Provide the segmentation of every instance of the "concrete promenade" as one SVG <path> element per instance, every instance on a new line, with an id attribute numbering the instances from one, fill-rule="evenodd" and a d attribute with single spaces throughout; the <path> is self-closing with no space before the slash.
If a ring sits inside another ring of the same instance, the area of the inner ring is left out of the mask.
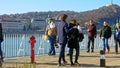
<path id="1" fill-rule="evenodd" d="M 36 64 L 32 65 L 30 63 L 30 57 L 16 58 L 9 59 L 5 59 L 5 60 L 2 67 L 5 68 L 90 68 L 88 67 L 95 68 L 93 67 L 98 68 L 100 67 L 100 55 L 99 51 L 101 50 L 97 49 L 94 53 L 86 53 L 86 51 L 84 51 L 80 52 L 79 60 L 78 60 L 80 64 L 79 66 L 71 67 L 69 59 L 69 56 L 66 56 L 66 58 L 67 62 L 68 62 L 66 66 L 59 66 L 61 67 L 57 66 L 58 57 L 58 53 L 56 56 L 48 56 L 47 54 L 45 55 L 40 56 L 36 56 Z M 110 53 L 106 53 L 105 55 L 106 59 L 106 67 L 109 68 L 120 68 L 120 48 L 119 50 L 119 54 L 115 54 L 115 51 L 113 47 L 110 51 Z"/>

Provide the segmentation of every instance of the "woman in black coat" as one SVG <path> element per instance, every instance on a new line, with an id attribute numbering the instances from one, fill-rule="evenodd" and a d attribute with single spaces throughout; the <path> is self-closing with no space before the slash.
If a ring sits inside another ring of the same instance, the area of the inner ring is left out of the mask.
<path id="1" fill-rule="evenodd" d="M 79 30 L 77 29 L 77 25 L 76 20 L 71 20 L 71 21 L 68 27 L 69 29 L 73 28 L 68 34 L 68 42 L 69 52 L 70 56 L 69 54 L 70 58 L 71 65 L 78 64 L 80 63 L 78 63 L 79 49 Z M 76 54 L 74 64 L 72 60 L 73 60 L 73 49 L 77 50 L 76 51 Z"/>

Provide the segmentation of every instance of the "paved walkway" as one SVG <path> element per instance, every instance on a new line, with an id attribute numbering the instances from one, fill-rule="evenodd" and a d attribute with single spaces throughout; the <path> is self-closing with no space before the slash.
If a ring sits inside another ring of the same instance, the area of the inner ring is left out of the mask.
<path id="1" fill-rule="evenodd" d="M 99 50 L 95 50 L 95 52 L 93 53 L 86 53 L 86 51 L 83 51 L 80 53 L 79 60 L 80 65 L 75 67 L 71 67 L 70 64 L 69 60 L 69 56 L 66 56 L 66 60 L 68 61 L 68 64 L 65 66 L 58 67 L 57 64 L 58 59 L 58 55 L 54 56 L 42 55 L 44 56 L 36 56 L 36 64 L 30 64 L 30 58 L 28 57 L 20 58 L 6 59 L 4 63 L 3 64 L 3 68 L 7 68 L 5 67 L 10 68 L 85 68 L 92 67 L 90 68 L 97 67 L 97 68 L 100 67 L 100 57 Z M 106 59 L 106 66 L 109 67 L 114 67 L 112 68 L 120 67 L 120 53 L 119 54 L 115 54 L 114 49 L 111 49 L 110 53 L 108 55 L 108 53 L 105 55 Z M 118 51 L 120 52 L 120 50 Z"/>

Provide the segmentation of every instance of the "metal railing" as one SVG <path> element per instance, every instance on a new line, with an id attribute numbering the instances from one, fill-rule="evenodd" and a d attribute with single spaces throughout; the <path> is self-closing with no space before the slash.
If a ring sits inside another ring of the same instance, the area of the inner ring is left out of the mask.
<path id="1" fill-rule="evenodd" d="M 30 56 L 30 46 L 29 41 L 28 43 L 30 36 L 33 34 L 4 34 L 4 41 L 2 43 L 2 47 L 3 53 L 4 53 L 6 58 L 20 57 L 29 56 Z M 48 53 L 49 49 L 49 43 L 43 39 L 43 35 L 41 34 L 34 34 L 35 38 L 36 36 L 35 52 L 36 55 L 43 55 L 47 53 Z M 80 50 L 86 50 L 87 48 L 88 39 L 87 35 L 84 35 L 85 38 L 84 39 L 81 43 L 80 41 Z M 95 40 L 95 49 L 101 49 L 102 47 L 102 42 L 100 38 L 99 37 L 98 35 Z M 112 36 L 111 39 L 109 40 L 109 44 L 112 48 L 114 45 L 114 40 Z M 57 47 L 56 52 L 59 52 L 59 48 L 58 49 Z M 66 50 L 67 52 L 67 49 Z"/>

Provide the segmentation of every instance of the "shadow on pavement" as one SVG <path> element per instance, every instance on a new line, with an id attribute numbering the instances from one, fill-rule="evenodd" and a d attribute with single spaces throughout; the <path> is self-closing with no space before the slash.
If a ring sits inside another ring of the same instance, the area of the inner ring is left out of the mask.
<path id="1" fill-rule="evenodd" d="M 90 64 L 80 64 L 80 67 L 100 67 L 98 65 Z"/>

